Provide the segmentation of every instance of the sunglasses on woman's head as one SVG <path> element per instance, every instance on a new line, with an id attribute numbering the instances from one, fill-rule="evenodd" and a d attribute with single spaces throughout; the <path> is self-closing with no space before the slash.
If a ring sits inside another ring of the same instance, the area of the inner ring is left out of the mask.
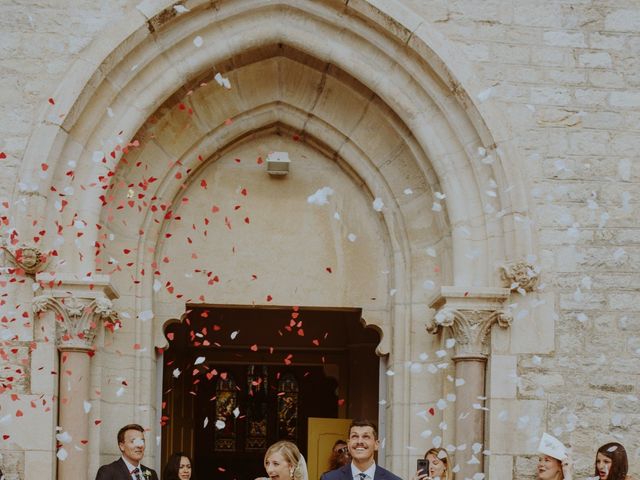
<path id="1" fill-rule="evenodd" d="M 337 453 L 343 454 L 347 454 L 348 453 L 348 449 L 347 445 L 336 450 Z"/>

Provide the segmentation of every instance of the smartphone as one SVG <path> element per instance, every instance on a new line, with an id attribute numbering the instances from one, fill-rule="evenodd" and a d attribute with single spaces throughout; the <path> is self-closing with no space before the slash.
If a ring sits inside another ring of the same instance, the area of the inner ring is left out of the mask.
<path id="1" fill-rule="evenodd" d="M 426 474 L 429 472 L 429 463 L 427 459 L 418 459 L 417 462 L 417 470 L 419 473 L 419 475 Z"/>

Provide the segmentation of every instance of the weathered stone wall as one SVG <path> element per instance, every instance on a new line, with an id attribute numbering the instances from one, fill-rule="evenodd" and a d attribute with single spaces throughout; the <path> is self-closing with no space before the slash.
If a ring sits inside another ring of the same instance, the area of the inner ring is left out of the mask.
<path id="1" fill-rule="evenodd" d="M 509 450 L 510 443 L 496 434 L 508 417 L 516 426 L 516 448 L 531 442 L 528 432 L 547 430 L 573 446 L 580 476 L 590 474 L 594 447 L 614 438 L 628 447 L 633 473 L 639 472 L 640 404 L 638 397 L 640 362 L 640 292 L 640 227 L 638 220 L 640 165 L 640 8 L 635 1 L 599 1 L 549 2 L 406 0 L 406 4 L 443 36 L 443 42 L 474 72 L 479 89 L 468 92 L 477 104 L 492 103 L 502 111 L 513 143 L 518 147 L 522 176 L 528 179 L 534 215 L 531 220 L 539 230 L 538 259 L 543 271 L 541 294 L 520 301 L 513 337 L 530 341 L 515 345 L 504 331 L 494 334 L 494 357 L 490 362 L 491 392 L 496 393 L 491 411 L 488 447 L 496 452 L 491 478 L 533 478 L 535 463 L 529 447 L 526 452 Z M 8 201 L 15 186 L 17 173 L 29 136 L 62 77 L 81 50 L 93 41 L 99 41 L 105 28 L 121 20 L 135 1 L 13 1 L 0 6 L 0 151 L 7 156 L 1 160 L 0 201 Z M 13 390 L 0 394 L 0 434 L 15 428 L 16 423 L 10 423 L 18 408 L 10 393 L 30 394 L 33 382 L 28 366 L 29 339 L 24 337 L 3 357 L 0 378 L 19 374 Z M 25 454 L 0 436 L 1 466 L 10 479 L 24 478 Z M 527 301 L 528 309 L 544 309 L 536 318 L 535 336 L 519 334 L 534 315 L 522 307 Z M 0 202 L 0 217 L 8 209 Z"/>
<path id="2" fill-rule="evenodd" d="M 521 169 L 530 180 L 530 193 L 536 208 L 533 220 L 539 229 L 539 261 L 543 267 L 542 290 L 549 293 L 556 312 L 555 318 L 540 318 L 549 330 L 555 324 L 555 349 L 547 354 L 533 355 L 522 354 L 517 357 L 516 397 L 520 400 L 534 400 L 546 409 L 540 419 L 543 427 L 573 446 L 579 475 L 592 475 L 595 447 L 616 439 L 628 448 L 632 472 L 639 470 L 640 403 L 638 395 L 640 364 L 640 318 L 638 311 L 640 279 L 640 226 L 638 216 L 640 165 L 638 154 L 640 143 L 640 9 L 637 2 L 543 2 L 407 1 L 457 48 L 463 51 L 487 90 L 475 93 L 477 102 L 494 102 L 502 108 L 522 158 Z M 513 462 L 514 478 L 533 478 L 535 457 L 525 456 Z M 534 430 L 537 414 L 533 407 L 518 414 L 523 432 Z"/>

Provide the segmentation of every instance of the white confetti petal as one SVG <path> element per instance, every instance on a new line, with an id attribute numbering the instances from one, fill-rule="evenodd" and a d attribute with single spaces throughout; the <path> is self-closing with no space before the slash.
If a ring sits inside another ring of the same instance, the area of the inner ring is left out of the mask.
<path id="1" fill-rule="evenodd" d="M 384 204 L 381 198 L 377 197 L 376 197 L 373 202 L 373 209 L 378 212 L 381 212 L 384 206 Z"/>
<path id="2" fill-rule="evenodd" d="M 479 93 L 478 93 L 477 97 L 480 102 L 483 102 L 489 99 L 493 93 L 494 90 L 493 87 L 489 87 L 491 88 L 486 89 Z"/>
<path id="3" fill-rule="evenodd" d="M 72 436 L 66 431 L 63 432 L 58 434 L 56 434 L 56 438 L 59 442 L 64 443 L 70 443 L 72 440 Z"/>
<path id="4" fill-rule="evenodd" d="M 240 410 L 237 406 L 233 411 L 233 413 L 236 419 L 240 414 Z"/>
<path id="5" fill-rule="evenodd" d="M 201 356 L 199 356 L 194 362 L 194 366 L 197 365 L 204 363 L 204 362 L 206 359 L 205 357 Z"/>
<path id="6" fill-rule="evenodd" d="M 233 331 L 230 336 L 231 339 L 234 340 L 235 340 L 235 339 L 239 333 L 239 330 L 235 331 Z"/>
<path id="7" fill-rule="evenodd" d="M 180 376 L 181 372 L 182 371 L 178 368 L 175 368 L 173 371 L 173 376 L 174 378 L 178 378 Z"/>
<path id="8" fill-rule="evenodd" d="M 214 78 L 219 85 L 227 89 L 231 89 L 231 85 L 230 82 L 227 77 L 223 77 L 219 72 L 215 74 Z"/>
<path id="9" fill-rule="evenodd" d="M 56 454 L 57 458 L 61 461 L 65 461 L 68 456 L 68 453 L 63 447 L 59 448 Z"/>
<path id="10" fill-rule="evenodd" d="M 174 10 L 178 13 L 186 13 L 190 11 L 190 10 L 182 5 L 174 5 Z"/>
<path id="11" fill-rule="evenodd" d="M 412 189 L 408 188 L 407 188 L 402 192 L 406 195 L 412 195 L 413 193 Z"/>
<path id="12" fill-rule="evenodd" d="M 355 242 L 357 238 L 356 234 L 350 233 L 347 237 L 350 242 Z"/>
<path id="13" fill-rule="evenodd" d="M 92 407 L 91 403 L 87 401 L 84 401 L 83 404 L 84 411 L 88 414 L 90 411 Z"/>
<path id="14" fill-rule="evenodd" d="M 225 428 L 226 424 L 225 422 L 221 420 L 217 420 L 215 424 L 216 429 L 221 430 Z"/>
<path id="15" fill-rule="evenodd" d="M 319 189 L 313 194 L 308 197 L 307 199 L 307 203 L 321 206 L 329 203 L 328 198 L 336 192 L 330 187 L 326 186 Z M 338 216 L 336 219 L 339 219 L 339 214 Z M 335 218 L 335 213 L 333 217 Z"/>
<path id="16" fill-rule="evenodd" d="M 198 48 L 202 46 L 203 44 L 203 40 L 201 36 L 196 36 L 193 41 L 194 46 Z"/>
<path id="17" fill-rule="evenodd" d="M 141 312 L 138 314 L 138 319 L 142 321 L 147 321 L 153 319 L 154 315 L 154 313 L 150 310 L 146 310 Z"/>

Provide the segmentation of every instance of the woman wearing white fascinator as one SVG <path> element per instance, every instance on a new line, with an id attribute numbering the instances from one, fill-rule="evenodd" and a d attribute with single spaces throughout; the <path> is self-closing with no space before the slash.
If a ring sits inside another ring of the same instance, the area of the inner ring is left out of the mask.
<path id="1" fill-rule="evenodd" d="M 308 472 L 306 462 L 298 448 L 294 443 L 287 441 L 278 441 L 269 447 L 265 453 L 264 462 L 265 470 L 270 480 L 308 480 Z"/>
<path id="2" fill-rule="evenodd" d="M 561 442 L 556 438 L 544 432 L 538 448 L 539 453 L 536 480 L 572 480 L 573 472 L 573 464 L 570 458 L 569 449 Z"/>

